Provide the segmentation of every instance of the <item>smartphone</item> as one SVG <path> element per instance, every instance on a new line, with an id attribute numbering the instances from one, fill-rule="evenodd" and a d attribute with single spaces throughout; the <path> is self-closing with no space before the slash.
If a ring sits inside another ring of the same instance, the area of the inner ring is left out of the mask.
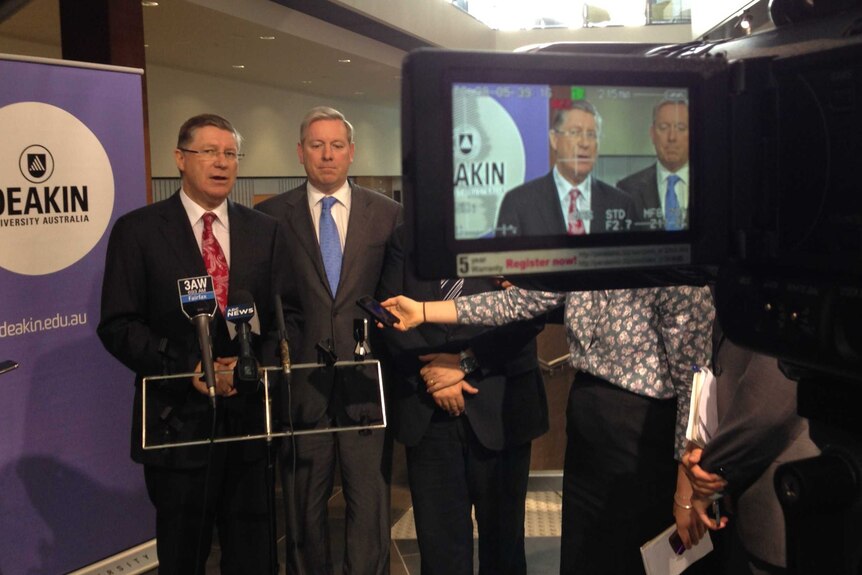
<path id="1" fill-rule="evenodd" d="M 6 360 L 4 361 L 0 361 L 0 374 L 2 374 L 17 368 L 19 364 L 13 360 Z"/>
<path id="2" fill-rule="evenodd" d="M 669 537 L 668 541 L 673 551 L 676 555 L 682 555 L 685 551 L 685 546 L 682 541 L 678 532 L 679 531 L 674 531 Z"/>
<path id="3" fill-rule="evenodd" d="M 369 296 L 363 296 L 357 300 L 356 304 L 366 311 L 378 322 L 388 327 L 392 327 L 400 321 L 396 316 L 384 308 L 382 306 L 378 301 Z"/>

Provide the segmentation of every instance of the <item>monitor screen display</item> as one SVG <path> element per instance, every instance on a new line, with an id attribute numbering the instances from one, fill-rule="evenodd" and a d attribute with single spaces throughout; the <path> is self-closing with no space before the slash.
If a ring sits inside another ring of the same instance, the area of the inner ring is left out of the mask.
<path id="1" fill-rule="evenodd" d="M 688 228 L 689 183 L 688 90 L 683 87 L 603 86 L 587 85 L 456 83 L 452 86 L 453 181 L 455 230 L 456 240 L 513 236 L 539 236 L 644 231 L 680 231 Z"/>
<path id="2" fill-rule="evenodd" d="M 725 244 L 722 223 L 727 160 L 723 145 L 707 151 L 709 145 L 726 138 L 725 76 L 723 64 L 628 57 L 417 51 L 405 60 L 402 117 L 402 152 L 407 220 L 420 276 L 435 277 L 614 272 L 679 268 L 714 260 Z"/>

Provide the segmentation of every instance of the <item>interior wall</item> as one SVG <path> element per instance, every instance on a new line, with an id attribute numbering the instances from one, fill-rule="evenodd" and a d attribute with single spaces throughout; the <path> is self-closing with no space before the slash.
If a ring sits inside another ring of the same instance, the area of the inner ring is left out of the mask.
<path id="1" fill-rule="evenodd" d="M 247 155 L 240 166 L 240 174 L 245 177 L 301 176 L 305 173 L 295 154 L 300 123 L 307 110 L 318 105 L 329 105 L 341 111 L 355 127 L 356 151 L 351 175 L 386 176 L 400 175 L 400 110 L 396 107 L 388 107 L 339 98 L 322 98 L 183 71 L 150 65 L 147 69 L 152 177 L 172 177 L 176 175 L 173 152 L 179 127 L 188 117 L 205 112 L 217 113 L 229 119 L 244 137 L 243 152 Z"/>

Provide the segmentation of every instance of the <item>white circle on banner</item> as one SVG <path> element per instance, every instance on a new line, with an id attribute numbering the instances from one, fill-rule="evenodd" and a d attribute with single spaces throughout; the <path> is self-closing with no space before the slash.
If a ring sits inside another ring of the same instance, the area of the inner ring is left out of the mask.
<path id="1" fill-rule="evenodd" d="M 516 123 L 508 111 L 496 99 L 475 90 L 461 90 L 453 93 L 453 153 L 455 212 L 455 239 L 470 239 L 494 236 L 498 209 L 503 197 L 507 191 L 524 182 L 526 159 L 523 139 Z"/>
<path id="2" fill-rule="evenodd" d="M 0 107 L 0 123 L 3 127 L 3 136 L 0 140 L 0 267 L 24 275 L 45 275 L 67 268 L 81 259 L 98 243 L 107 228 L 113 210 L 115 190 L 112 168 L 107 153 L 93 132 L 72 114 L 56 106 L 37 102 L 21 102 Z"/>

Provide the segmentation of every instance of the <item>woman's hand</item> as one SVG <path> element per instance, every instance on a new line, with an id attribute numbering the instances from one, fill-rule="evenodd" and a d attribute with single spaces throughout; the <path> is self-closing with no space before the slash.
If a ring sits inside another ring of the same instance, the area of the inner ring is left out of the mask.
<path id="1" fill-rule="evenodd" d="M 424 302 L 418 302 L 402 295 L 387 299 L 380 304 L 390 312 L 394 314 L 400 320 L 393 327 L 400 331 L 406 331 L 421 324 L 425 321 L 424 306 Z"/>

